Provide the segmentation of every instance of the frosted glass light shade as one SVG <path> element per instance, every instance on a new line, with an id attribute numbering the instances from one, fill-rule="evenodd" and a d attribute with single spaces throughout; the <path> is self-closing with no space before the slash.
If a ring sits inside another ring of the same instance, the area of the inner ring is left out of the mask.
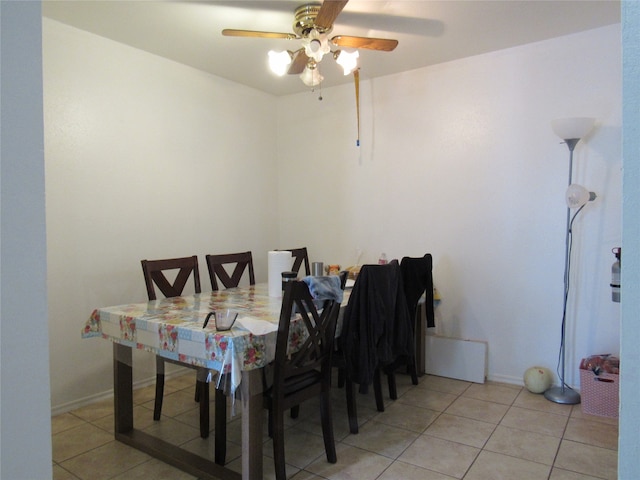
<path id="1" fill-rule="evenodd" d="M 586 117 L 577 117 L 573 118 L 561 118 L 553 120 L 552 121 L 551 125 L 554 132 L 557 136 L 564 140 L 573 139 L 581 139 L 589 133 L 595 124 L 595 119 Z"/>
<path id="2" fill-rule="evenodd" d="M 318 64 L 324 55 L 330 52 L 330 47 L 326 35 L 321 35 L 316 29 L 312 29 L 307 38 L 302 38 L 302 44 L 305 49 L 305 53 L 309 58 L 313 58 Z"/>
<path id="3" fill-rule="evenodd" d="M 595 200 L 596 194 L 587 190 L 586 188 L 580 185 L 576 184 L 572 184 L 568 186 L 566 193 L 566 203 L 569 208 L 578 208 L 582 206 L 591 201 Z"/>
<path id="4" fill-rule="evenodd" d="M 314 87 L 318 85 L 323 81 L 324 77 L 319 72 L 318 68 L 311 68 L 310 69 L 308 65 L 300 75 L 300 77 L 304 84 L 310 87 Z"/>
<path id="5" fill-rule="evenodd" d="M 356 52 L 350 53 L 346 51 L 342 51 L 336 52 L 335 58 L 337 63 L 342 67 L 345 75 L 349 75 L 357 66 L 357 58 L 359 57 L 359 53 L 356 49 Z"/>
<path id="6" fill-rule="evenodd" d="M 292 56 L 289 51 L 285 51 L 277 52 L 273 50 L 268 52 L 269 62 L 269 66 L 272 71 L 278 76 L 282 76 L 287 72 L 288 68 L 292 61 Z"/>

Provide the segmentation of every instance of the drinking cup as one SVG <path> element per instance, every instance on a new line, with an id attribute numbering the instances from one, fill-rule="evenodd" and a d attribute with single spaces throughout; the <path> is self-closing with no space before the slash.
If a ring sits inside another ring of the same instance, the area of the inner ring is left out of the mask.
<path id="1" fill-rule="evenodd" d="M 216 330 L 221 331 L 225 331 L 231 329 L 238 315 L 237 311 L 230 309 L 224 310 L 218 310 L 214 311 L 214 317 Z"/>
<path id="2" fill-rule="evenodd" d="M 324 273 L 324 267 L 323 262 L 313 262 L 312 265 L 312 276 L 322 276 Z"/>

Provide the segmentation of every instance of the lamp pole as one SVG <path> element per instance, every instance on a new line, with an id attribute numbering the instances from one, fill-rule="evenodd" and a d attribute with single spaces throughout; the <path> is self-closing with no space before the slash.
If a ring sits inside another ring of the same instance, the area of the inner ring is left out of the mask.
<path id="1" fill-rule="evenodd" d="M 565 243 L 565 259 L 564 282 L 563 313 L 561 331 L 560 358 L 560 386 L 551 388 L 545 391 L 544 395 L 546 399 L 559 404 L 576 404 L 580 403 L 580 395 L 574 390 L 568 387 L 565 382 L 565 361 L 566 339 L 566 315 L 569 290 L 570 260 L 571 211 L 568 206 L 567 209 Z M 578 138 L 564 140 L 570 151 L 568 185 L 572 184 L 573 153 L 576 146 L 580 139 Z"/>

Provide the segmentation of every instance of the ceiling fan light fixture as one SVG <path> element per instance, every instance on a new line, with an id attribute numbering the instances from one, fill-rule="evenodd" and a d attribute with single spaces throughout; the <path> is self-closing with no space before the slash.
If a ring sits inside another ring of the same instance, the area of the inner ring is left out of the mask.
<path id="1" fill-rule="evenodd" d="M 343 68 L 345 77 L 354 71 L 357 66 L 357 60 L 359 56 L 359 52 L 357 50 L 351 53 L 346 51 L 339 50 L 334 53 L 334 58 L 338 64 Z"/>
<path id="2" fill-rule="evenodd" d="M 316 29 L 312 29 L 307 37 L 302 39 L 302 44 L 305 50 L 305 54 L 310 58 L 312 58 L 319 63 L 322 59 L 324 55 L 330 52 L 330 47 L 326 35 L 321 35 Z"/>
<path id="3" fill-rule="evenodd" d="M 319 70 L 316 65 L 311 62 L 305 68 L 303 72 L 299 75 L 304 84 L 310 87 L 314 87 L 320 84 L 325 78 L 320 74 Z"/>
<path id="4" fill-rule="evenodd" d="M 268 52 L 269 62 L 269 66 L 272 72 L 279 76 L 284 76 L 287 72 L 288 68 L 292 61 L 292 52 L 285 50 L 286 51 L 277 52 L 272 50 Z"/>

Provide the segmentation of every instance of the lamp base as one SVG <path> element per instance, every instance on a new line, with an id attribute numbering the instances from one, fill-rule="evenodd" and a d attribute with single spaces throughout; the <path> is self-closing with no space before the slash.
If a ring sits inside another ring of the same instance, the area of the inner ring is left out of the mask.
<path id="1" fill-rule="evenodd" d="M 570 405 L 577 404 L 581 402 L 580 394 L 570 388 L 564 387 L 558 387 L 553 387 L 545 391 L 544 395 L 547 400 L 557 403 Z"/>

